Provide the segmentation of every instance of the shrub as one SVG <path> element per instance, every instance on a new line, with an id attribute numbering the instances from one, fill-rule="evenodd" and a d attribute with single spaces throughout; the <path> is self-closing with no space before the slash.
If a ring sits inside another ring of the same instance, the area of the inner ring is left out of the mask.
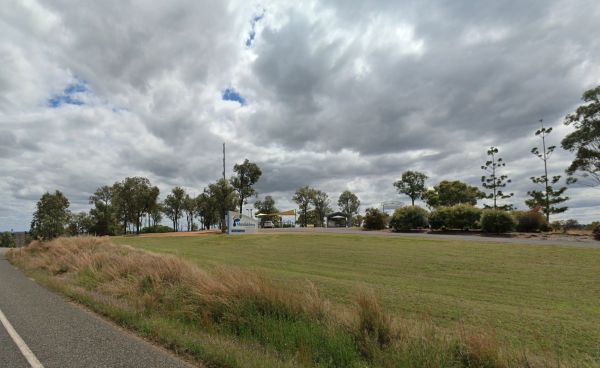
<path id="1" fill-rule="evenodd" d="M 516 230 L 520 232 L 533 232 L 546 231 L 550 228 L 543 214 L 538 211 L 531 210 L 529 211 L 518 211 L 512 212 L 517 222 Z"/>
<path id="2" fill-rule="evenodd" d="M 552 231 L 563 231 L 564 229 L 564 221 L 557 220 L 552 222 L 551 222 L 549 226 Z"/>
<path id="3" fill-rule="evenodd" d="M 564 230 L 573 230 L 582 228 L 582 227 L 576 219 L 569 219 L 564 222 Z"/>
<path id="4" fill-rule="evenodd" d="M 141 229 L 141 233 L 166 233 L 174 231 L 171 227 L 162 225 L 154 225 L 156 226 L 145 227 Z"/>
<path id="5" fill-rule="evenodd" d="M 433 210 L 429 215 L 429 222 L 432 229 L 442 229 L 444 230 L 450 228 L 449 223 L 450 225 L 451 219 L 451 212 L 450 207 L 444 207 L 440 206 Z"/>
<path id="6" fill-rule="evenodd" d="M 594 237 L 594 239 L 599 240 L 600 240 L 600 224 L 598 224 L 593 228 L 592 233 Z"/>
<path id="7" fill-rule="evenodd" d="M 406 231 L 421 228 L 425 228 L 429 226 L 428 219 L 428 212 L 424 209 L 418 206 L 408 206 L 396 209 L 390 221 L 390 227 L 394 229 L 394 231 Z"/>
<path id="8" fill-rule="evenodd" d="M 449 207 L 439 207 L 430 213 L 429 220 L 431 227 L 435 229 L 457 229 L 466 230 L 476 228 L 481 215 L 481 209 L 469 205 L 457 205 Z"/>
<path id="9" fill-rule="evenodd" d="M 453 228 L 466 230 L 476 228 L 481 216 L 481 209 L 475 207 L 470 205 L 457 205 L 450 207 L 451 213 L 451 222 L 449 227 Z"/>
<path id="10" fill-rule="evenodd" d="M 16 243 L 14 235 L 10 232 L 5 232 L 0 235 L 0 247 L 5 247 L 12 248 L 16 247 Z"/>
<path id="11" fill-rule="evenodd" d="M 484 232 L 489 233 L 503 233 L 510 232 L 514 230 L 516 226 L 516 221 L 512 215 L 508 212 L 500 210 L 484 210 L 481 216 L 481 227 Z"/>
<path id="12" fill-rule="evenodd" d="M 385 218 L 384 213 L 375 208 L 368 208 L 364 217 L 363 222 L 363 228 L 366 230 L 380 230 L 385 228 Z"/>

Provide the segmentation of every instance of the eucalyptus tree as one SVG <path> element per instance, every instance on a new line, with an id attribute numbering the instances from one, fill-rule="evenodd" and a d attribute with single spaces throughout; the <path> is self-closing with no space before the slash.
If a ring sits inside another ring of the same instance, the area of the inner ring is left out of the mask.
<path id="1" fill-rule="evenodd" d="M 318 226 L 324 226 L 323 221 L 327 213 L 327 212 L 331 212 L 329 196 L 324 192 L 320 190 L 314 190 L 312 194 L 312 202 L 314 206 L 314 210 L 317 217 L 315 225 Z"/>
<path id="2" fill-rule="evenodd" d="M 360 201 L 356 195 L 350 191 L 346 190 L 340 194 L 339 198 L 337 203 L 340 210 L 346 217 L 346 226 L 350 226 L 352 223 L 352 217 L 357 214 L 360 206 Z"/>
<path id="3" fill-rule="evenodd" d="M 170 194 L 166 196 L 165 200 L 163 202 L 163 211 L 166 216 L 172 221 L 173 227 L 173 231 L 177 232 L 179 229 L 179 220 L 182 216 L 184 207 L 184 203 L 186 194 L 184 189 L 180 187 L 176 187 L 172 189 Z"/>
<path id="4" fill-rule="evenodd" d="M 305 186 L 298 189 L 295 193 L 293 199 L 299 206 L 299 215 L 300 215 L 299 219 L 303 227 L 307 226 L 308 213 L 311 209 L 311 206 L 313 202 L 313 198 L 315 190 L 309 186 Z"/>
<path id="5" fill-rule="evenodd" d="M 187 193 L 183 202 L 183 212 L 185 213 L 187 229 L 188 232 L 193 230 L 194 226 L 194 218 L 197 212 L 197 202 L 196 198 L 192 198 Z"/>
<path id="6" fill-rule="evenodd" d="M 275 201 L 272 196 L 267 196 L 262 200 L 257 200 L 254 204 L 255 209 L 260 213 L 265 214 L 279 212 L 275 204 Z M 267 220 L 277 221 L 277 219 L 266 216 L 261 216 L 260 219 L 261 225 Z"/>
<path id="7" fill-rule="evenodd" d="M 113 203 L 114 192 L 113 191 L 113 187 L 105 185 L 96 189 L 96 190 L 89 198 L 89 203 L 93 205 L 93 208 L 89 211 L 94 220 L 94 225 L 92 229 L 93 232 L 98 235 L 115 235 L 116 224 L 115 211 Z"/>
<path id="8" fill-rule="evenodd" d="M 215 198 L 211 196 L 209 191 L 206 188 L 203 193 L 202 193 L 196 197 L 196 207 L 197 215 L 200 219 L 202 223 L 202 228 L 206 230 L 210 229 L 211 225 L 218 223 L 217 206 Z"/>
<path id="9" fill-rule="evenodd" d="M 393 183 L 399 193 L 407 195 L 411 200 L 413 207 L 416 200 L 422 198 L 427 189 L 424 182 L 428 179 L 427 175 L 421 172 L 417 171 L 409 171 L 404 172 L 400 180 Z"/>
<path id="10" fill-rule="evenodd" d="M 509 210 L 514 207 L 511 205 L 505 205 L 499 206 L 497 202 L 502 199 L 506 199 L 512 197 L 515 193 L 504 193 L 502 189 L 506 187 L 511 181 L 506 174 L 502 174 L 501 171 L 506 165 L 503 159 L 497 156 L 499 152 L 498 148 L 493 146 L 486 151 L 489 158 L 480 168 L 486 172 L 486 174 L 481 176 L 481 182 L 483 187 L 491 192 L 484 194 L 483 198 L 491 199 L 493 203 L 493 206 L 486 206 L 495 209 L 500 209 Z"/>
<path id="11" fill-rule="evenodd" d="M 128 225 L 133 225 L 136 233 L 140 233 L 143 217 L 149 210 L 152 206 L 150 202 L 157 202 L 159 191 L 157 187 L 152 187 L 149 180 L 144 177 L 128 177 L 120 182 L 116 182 L 112 188 L 113 195 L 112 202 L 115 207 L 118 216 L 123 225 L 124 232 L 127 232 Z"/>
<path id="12" fill-rule="evenodd" d="M 247 159 L 241 164 L 235 164 L 233 170 L 237 174 L 230 179 L 231 184 L 237 193 L 239 200 L 239 212 L 242 213 L 243 205 L 246 203 L 247 199 L 257 194 L 256 190 L 253 187 L 259 179 L 262 174 L 262 172 L 258 166 Z"/>
<path id="13" fill-rule="evenodd" d="M 217 218 L 220 223 L 222 232 L 226 232 L 226 225 L 224 221 L 228 211 L 235 210 L 239 201 L 239 197 L 234 187 L 228 183 L 225 179 L 220 179 L 215 183 L 208 185 L 207 193 L 213 200 L 218 218 Z"/>
<path id="14" fill-rule="evenodd" d="M 33 238 L 48 240 L 53 239 L 64 234 L 70 218 L 69 201 L 62 192 L 57 190 L 52 194 L 45 192 L 37 203 L 31 224 L 31 228 L 30 232 Z"/>
<path id="15" fill-rule="evenodd" d="M 459 204 L 464 204 L 475 205 L 478 199 L 483 198 L 484 194 L 477 187 L 472 186 L 460 181 L 452 181 L 444 180 L 424 193 L 423 198 L 429 207 L 434 208 L 440 206 L 453 206 Z"/>

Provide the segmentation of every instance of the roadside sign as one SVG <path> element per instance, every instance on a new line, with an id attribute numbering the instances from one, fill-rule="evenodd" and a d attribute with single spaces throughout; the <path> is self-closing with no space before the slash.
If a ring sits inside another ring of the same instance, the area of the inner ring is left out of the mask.
<path id="1" fill-rule="evenodd" d="M 227 235 L 238 235 L 253 234 L 258 231 L 258 221 L 234 211 L 228 211 L 226 220 L 227 228 Z"/>

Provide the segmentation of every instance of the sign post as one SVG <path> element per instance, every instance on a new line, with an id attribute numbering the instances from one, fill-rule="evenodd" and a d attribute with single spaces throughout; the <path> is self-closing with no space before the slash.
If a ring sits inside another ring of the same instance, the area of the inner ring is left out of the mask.
<path id="1" fill-rule="evenodd" d="M 257 233 L 258 227 L 258 221 L 255 220 L 247 216 L 245 216 L 240 213 L 232 211 L 228 211 L 226 222 L 227 224 L 227 235 L 238 235 L 253 234 Z"/>

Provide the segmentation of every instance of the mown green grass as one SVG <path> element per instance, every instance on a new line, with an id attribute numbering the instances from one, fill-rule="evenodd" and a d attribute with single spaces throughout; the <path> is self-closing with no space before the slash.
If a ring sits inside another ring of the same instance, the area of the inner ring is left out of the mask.
<path id="1" fill-rule="evenodd" d="M 592 365 L 600 360 L 600 249 L 534 245 L 483 243 L 472 241 L 462 241 L 389 237 L 369 237 L 357 235 L 293 234 L 278 234 L 227 238 L 223 236 L 204 237 L 138 238 L 133 237 L 115 238 L 115 242 L 157 252 L 177 255 L 206 268 L 230 265 L 256 270 L 289 287 L 302 284 L 301 280 L 309 280 L 315 283 L 326 297 L 341 303 L 351 303 L 357 287 L 362 285 L 374 289 L 383 306 L 395 315 L 412 320 L 425 320 L 450 330 L 467 326 L 495 332 L 499 341 L 515 349 L 527 348 L 535 352 L 556 355 L 556 359 Z"/>

